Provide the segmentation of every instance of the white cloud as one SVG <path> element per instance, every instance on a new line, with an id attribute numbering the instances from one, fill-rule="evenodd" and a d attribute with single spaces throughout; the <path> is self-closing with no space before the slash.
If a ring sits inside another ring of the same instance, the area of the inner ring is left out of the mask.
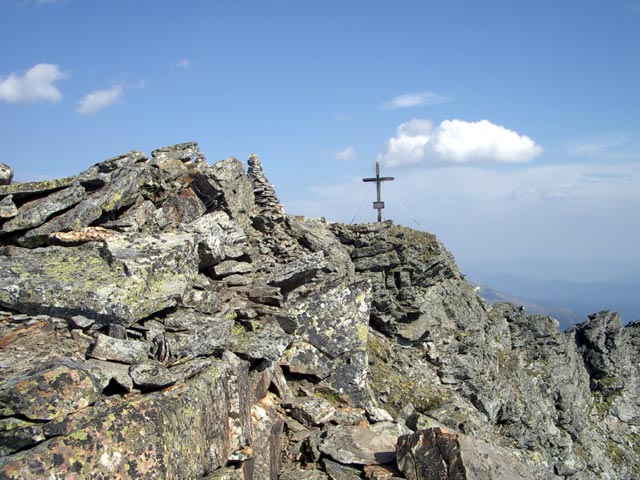
<path id="1" fill-rule="evenodd" d="M 455 119 L 442 121 L 439 126 L 434 128 L 432 122 L 422 119 L 413 119 L 397 127 L 396 135 L 388 140 L 383 152 L 377 156 L 380 161 L 390 166 L 395 166 L 431 162 L 458 163 L 487 162 L 520 163 L 529 161 L 542 153 L 543 149 L 528 137 L 485 120 L 470 122 Z"/>
<path id="2" fill-rule="evenodd" d="M 192 62 L 187 58 L 183 58 L 177 62 L 176 65 L 178 68 L 187 69 L 191 68 L 192 66 Z"/>
<path id="3" fill-rule="evenodd" d="M 350 146 L 349 146 L 335 153 L 335 159 L 341 161 L 347 162 L 351 160 L 355 157 L 356 151 L 354 147 Z"/>
<path id="4" fill-rule="evenodd" d="M 396 109 L 401 108 L 425 106 L 439 104 L 451 101 L 451 98 L 446 96 L 437 94 L 429 91 L 425 91 L 421 92 L 418 92 L 400 95 L 395 97 L 389 101 L 382 103 L 382 109 Z"/>
<path id="5" fill-rule="evenodd" d="M 62 98 L 62 94 L 58 88 L 53 83 L 69 76 L 65 73 L 56 65 L 50 64 L 37 64 L 32 67 L 21 76 L 12 72 L 5 78 L 0 77 L 0 99 L 10 103 L 32 103 L 42 101 L 47 101 L 53 103 L 59 102 Z"/>
<path id="6" fill-rule="evenodd" d="M 108 89 L 97 90 L 84 96 L 78 103 L 77 112 L 81 114 L 91 114 L 96 113 L 112 105 L 120 100 L 124 94 L 124 87 L 121 85 L 116 85 Z"/>

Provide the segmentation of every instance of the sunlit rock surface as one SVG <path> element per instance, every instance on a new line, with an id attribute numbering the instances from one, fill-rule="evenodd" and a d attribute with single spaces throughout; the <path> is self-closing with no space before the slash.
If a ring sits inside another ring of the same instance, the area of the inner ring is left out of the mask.
<path id="1" fill-rule="evenodd" d="M 137 150 L 97 163 L 75 177 L 39 182 L 13 183 L 11 167 L 0 166 L 0 478 L 298 479 L 519 479 L 631 479 L 640 477 L 639 323 L 623 326 L 618 314 L 602 311 L 563 333 L 555 320 L 507 304 L 487 305 L 466 282 L 446 248 L 434 235 L 391 224 L 345 225 L 287 215 L 257 156 L 252 154 L 247 165 L 232 157 L 210 165 L 194 141 L 153 150 L 149 158 Z"/>

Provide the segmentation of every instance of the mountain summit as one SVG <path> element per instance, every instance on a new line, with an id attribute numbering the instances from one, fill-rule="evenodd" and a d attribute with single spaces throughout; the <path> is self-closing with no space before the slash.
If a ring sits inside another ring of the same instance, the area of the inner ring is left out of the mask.
<path id="1" fill-rule="evenodd" d="M 286 215 L 257 155 L 250 156 L 247 167 L 234 157 L 210 165 L 194 142 L 156 149 L 149 157 L 136 151 L 100 162 L 76 176 L 42 182 L 12 183 L 9 167 L 3 165 L 0 192 L 0 479 L 50 478 L 287 479 L 592 479 L 628 479 L 640 477 L 639 323 L 623 326 L 618 315 L 604 310 L 562 333 L 553 317 L 530 315 L 509 303 L 487 304 L 466 281 L 448 251 L 434 235 L 387 223 L 348 225 Z"/>

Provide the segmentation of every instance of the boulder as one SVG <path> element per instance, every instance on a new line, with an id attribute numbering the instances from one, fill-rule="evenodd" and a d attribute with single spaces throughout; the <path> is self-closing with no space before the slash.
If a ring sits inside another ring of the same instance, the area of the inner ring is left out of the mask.
<path id="1" fill-rule="evenodd" d="M 13 168 L 8 165 L 4 163 L 0 162 L 0 185 L 10 185 L 13 179 L 14 172 Z"/>
<path id="2" fill-rule="evenodd" d="M 297 343 L 294 351 L 287 355 L 284 360 L 295 370 L 305 372 L 303 364 L 306 360 L 308 365 L 319 364 L 322 378 L 321 385 L 359 406 L 365 404 L 369 396 L 366 380 L 368 369 L 367 348 L 370 295 L 370 284 L 366 282 L 358 282 L 353 284 L 341 283 L 336 286 L 324 285 L 318 287 L 316 291 L 305 298 L 288 306 L 288 312 L 297 324 L 296 332 L 297 342 L 304 341 L 307 345 Z"/>
<path id="3" fill-rule="evenodd" d="M 532 461 L 524 461 L 517 452 L 491 445 L 436 427 L 400 437 L 397 444 L 397 465 L 408 480 L 439 480 L 444 478 L 455 480 L 494 480 L 541 479 L 549 480 L 557 477 L 550 471 Z"/>
<path id="4" fill-rule="evenodd" d="M 36 227 L 40 225 L 53 215 L 61 211 L 69 208 L 83 200 L 86 196 L 84 188 L 76 181 L 68 187 L 40 199 L 29 202 L 21 206 L 16 215 L 2 226 L 2 232 L 11 232 Z"/>
<path id="5" fill-rule="evenodd" d="M 9 219 L 14 217 L 18 214 L 18 210 L 13 200 L 13 195 L 8 195 L 1 199 L 0 200 L 0 219 L 4 220 L 5 219 Z"/>
<path id="6" fill-rule="evenodd" d="M 74 431 L 48 440 L 29 450 L 17 453 L 4 459 L 0 467 L 0 477 L 10 479 L 35 478 L 200 478 L 206 473 L 225 466 L 230 455 L 228 414 L 230 407 L 227 393 L 229 366 L 220 360 L 187 383 L 162 392 L 152 393 L 126 401 L 83 423 Z"/>
<path id="7" fill-rule="evenodd" d="M 334 460 L 344 464 L 367 465 L 392 463 L 396 457 L 396 444 L 399 436 L 407 433 L 408 429 L 399 424 L 388 422 L 380 422 L 369 427 L 363 426 L 337 426 L 329 429 L 327 435 L 320 445 L 320 451 Z"/>
<path id="8" fill-rule="evenodd" d="M 104 324 L 117 323 L 127 326 L 158 311 L 175 305 L 197 272 L 196 242 L 191 234 L 167 233 L 156 237 L 136 235 L 115 235 L 108 237 L 102 245 L 90 243 L 78 247 L 68 248 L 54 246 L 30 250 L 17 247 L 6 249 L 0 257 L 0 267 L 6 274 L 0 280 L 0 305 L 28 313 L 45 313 L 67 318 L 77 315 L 82 315 Z"/>

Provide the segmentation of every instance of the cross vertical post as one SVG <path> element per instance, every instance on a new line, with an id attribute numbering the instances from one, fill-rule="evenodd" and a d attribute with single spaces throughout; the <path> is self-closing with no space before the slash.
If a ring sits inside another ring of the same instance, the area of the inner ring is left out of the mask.
<path id="1" fill-rule="evenodd" d="M 379 161 L 376 161 L 376 177 L 366 178 L 361 179 L 365 182 L 376 182 L 377 197 L 377 201 L 373 203 L 373 208 L 377 210 L 377 221 L 382 223 L 382 210 L 384 207 L 384 203 L 381 199 L 381 186 L 382 182 L 387 181 L 393 181 L 395 177 L 380 177 L 380 165 Z"/>

